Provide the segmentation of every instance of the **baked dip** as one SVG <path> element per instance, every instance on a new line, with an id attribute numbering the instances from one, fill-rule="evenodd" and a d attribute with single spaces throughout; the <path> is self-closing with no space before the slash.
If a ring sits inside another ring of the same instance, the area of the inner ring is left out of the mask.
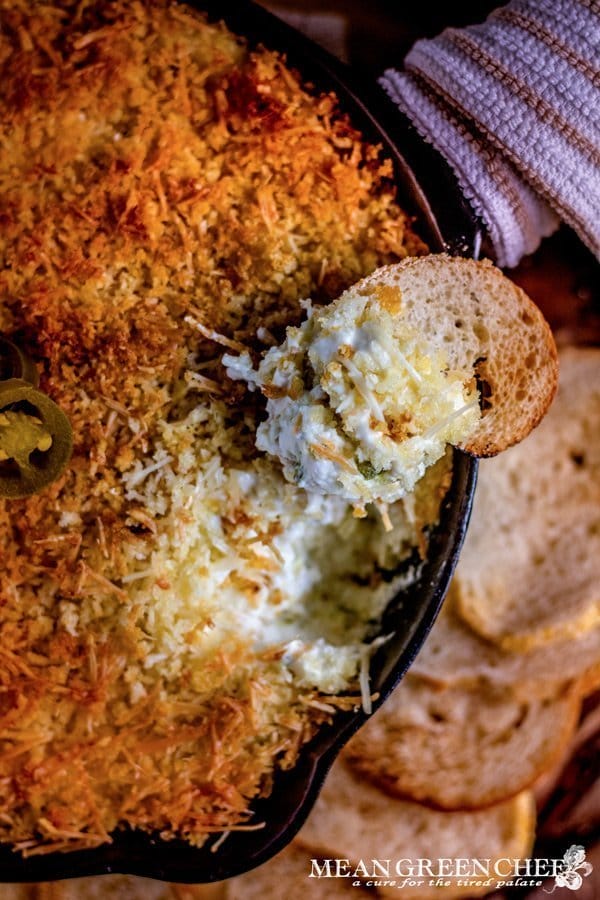
<path id="1" fill-rule="evenodd" d="M 286 480 L 280 463 L 256 448 L 256 433 L 265 416 L 263 397 L 227 375 L 222 355 L 247 356 L 254 364 L 303 320 L 307 297 L 317 311 L 374 268 L 425 251 L 395 199 L 391 166 L 338 111 L 335 97 L 309 91 L 279 55 L 262 49 L 251 52 L 241 39 L 184 6 L 162 2 L 0 2 L 0 330 L 35 362 L 43 389 L 71 422 L 75 449 L 66 471 L 48 487 L 28 499 L 0 499 L 0 838 L 27 854 L 98 847 L 122 824 L 201 844 L 211 833 L 254 826 L 249 807 L 254 796 L 268 794 L 275 769 L 293 766 L 300 748 L 338 709 L 369 703 L 368 666 L 380 614 L 398 585 L 389 575 L 418 547 L 425 554 L 427 527 L 434 522 L 450 475 L 446 454 L 382 514 L 372 503 L 357 517 L 355 502 Z"/>

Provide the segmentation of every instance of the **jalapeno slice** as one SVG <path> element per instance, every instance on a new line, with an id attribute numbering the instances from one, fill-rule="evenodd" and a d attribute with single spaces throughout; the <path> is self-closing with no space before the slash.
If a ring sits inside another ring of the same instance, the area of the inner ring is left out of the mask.
<path id="1" fill-rule="evenodd" d="M 36 388 L 39 383 L 39 374 L 35 364 L 15 343 L 4 336 L 0 334 L 0 382 L 10 379 L 20 379 L 29 382 Z"/>
<path id="2" fill-rule="evenodd" d="M 50 398 L 27 381 L 19 378 L 10 378 L 0 382 L 0 497 L 12 499 L 26 497 L 38 492 L 57 479 L 64 469 L 71 455 L 73 442 L 72 431 L 68 418 Z"/>

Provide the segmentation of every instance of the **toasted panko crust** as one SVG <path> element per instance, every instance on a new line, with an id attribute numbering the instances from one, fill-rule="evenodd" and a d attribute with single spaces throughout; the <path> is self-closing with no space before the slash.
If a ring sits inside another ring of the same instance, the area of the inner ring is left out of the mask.
<path id="1" fill-rule="evenodd" d="M 300 748 L 335 708 L 355 701 L 329 697 L 319 705 L 317 693 L 271 684 L 269 655 L 252 653 L 241 641 L 220 656 L 200 693 L 181 677 L 146 683 L 146 695 L 132 699 L 132 679 L 145 653 L 140 608 L 131 604 L 122 579 L 135 546 L 152 544 L 157 528 L 151 511 L 126 499 L 122 477 L 138 459 L 151 459 L 158 423 L 173 413 L 190 353 L 200 375 L 195 387 L 239 417 L 241 388 L 225 381 L 211 331 L 256 350 L 259 327 L 279 339 L 286 325 L 300 321 L 302 297 L 325 302 L 375 267 L 424 250 L 394 199 L 391 168 L 337 110 L 334 96 L 309 93 L 279 55 L 261 49 L 251 53 L 242 41 L 183 6 L 159 2 L 0 2 L 0 330 L 13 336 L 39 364 L 42 386 L 70 417 L 76 441 L 68 472 L 41 495 L 22 501 L 0 501 L 0 837 L 31 853 L 92 847 L 110 840 L 110 832 L 122 823 L 200 842 L 210 833 L 245 825 L 251 798 L 268 791 L 275 766 L 292 766 Z M 72 632 L 58 612 L 64 601 L 86 614 L 85 627 Z M 225 457 L 253 452 L 250 437 L 243 445 L 221 447 Z"/>

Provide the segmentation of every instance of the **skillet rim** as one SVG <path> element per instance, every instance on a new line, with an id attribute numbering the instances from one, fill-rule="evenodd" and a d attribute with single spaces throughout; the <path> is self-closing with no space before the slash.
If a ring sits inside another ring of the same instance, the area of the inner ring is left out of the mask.
<path id="1" fill-rule="evenodd" d="M 239 875 L 260 865 L 284 848 L 299 830 L 315 802 L 328 770 L 348 739 L 370 718 L 361 710 L 339 714 L 302 748 L 296 765 L 287 772 L 277 771 L 270 796 L 252 803 L 257 821 L 267 820 L 270 824 L 260 831 L 232 833 L 216 852 L 211 852 L 212 840 L 198 849 L 183 840 L 165 841 L 155 834 L 124 829 L 113 834 L 113 843 L 89 850 L 33 856 L 24 859 L 7 845 L 0 845 L 0 882 L 48 881 L 104 874 L 128 874 L 179 883 L 209 883 Z M 384 154 L 392 160 L 399 204 L 419 221 L 420 232 L 433 251 L 478 257 L 484 229 L 459 189 L 451 167 L 433 147 L 422 140 L 412 125 L 376 83 L 362 83 L 351 69 L 296 30 L 249 0 L 182 0 L 188 6 L 207 13 L 210 21 L 223 20 L 232 32 L 243 36 L 251 47 L 260 44 L 285 54 L 289 64 L 319 91 L 335 91 L 341 108 L 369 142 L 382 143 Z M 419 577 L 406 594 L 393 597 L 382 622 L 389 624 L 391 619 L 404 630 L 377 651 L 371 664 L 372 686 L 380 694 L 373 704 L 374 713 L 402 679 L 428 634 L 441 607 L 464 540 L 472 504 L 478 469 L 478 461 L 455 449 L 452 482 L 442 506 L 440 523 L 432 533 L 428 558 Z M 411 595 L 421 592 L 418 603 L 410 602 Z"/>

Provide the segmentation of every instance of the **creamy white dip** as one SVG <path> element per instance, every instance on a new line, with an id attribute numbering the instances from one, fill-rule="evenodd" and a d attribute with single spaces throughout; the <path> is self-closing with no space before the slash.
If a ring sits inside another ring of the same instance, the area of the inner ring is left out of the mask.
<path id="1" fill-rule="evenodd" d="M 256 371 L 248 354 L 223 356 L 230 378 L 245 380 L 251 389 L 259 388 L 267 397 L 267 419 L 257 428 L 256 447 L 281 461 L 285 478 L 311 492 L 340 496 L 360 510 L 369 502 L 391 503 L 410 494 L 429 466 L 441 458 L 447 445 L 460 443 L 473 431 L 480 417 L 478 394 L 473 373 L 451 370 L 444 354 L 402 322 L 400 291 L 385 287 L 385 294 L 366 294 L 350 289 L 328 306 L 311 311 L 300 327 L 288 327 L 283 344 L 269 349 Z M 399 295 L 390 304 L 390 292 Z"/>

